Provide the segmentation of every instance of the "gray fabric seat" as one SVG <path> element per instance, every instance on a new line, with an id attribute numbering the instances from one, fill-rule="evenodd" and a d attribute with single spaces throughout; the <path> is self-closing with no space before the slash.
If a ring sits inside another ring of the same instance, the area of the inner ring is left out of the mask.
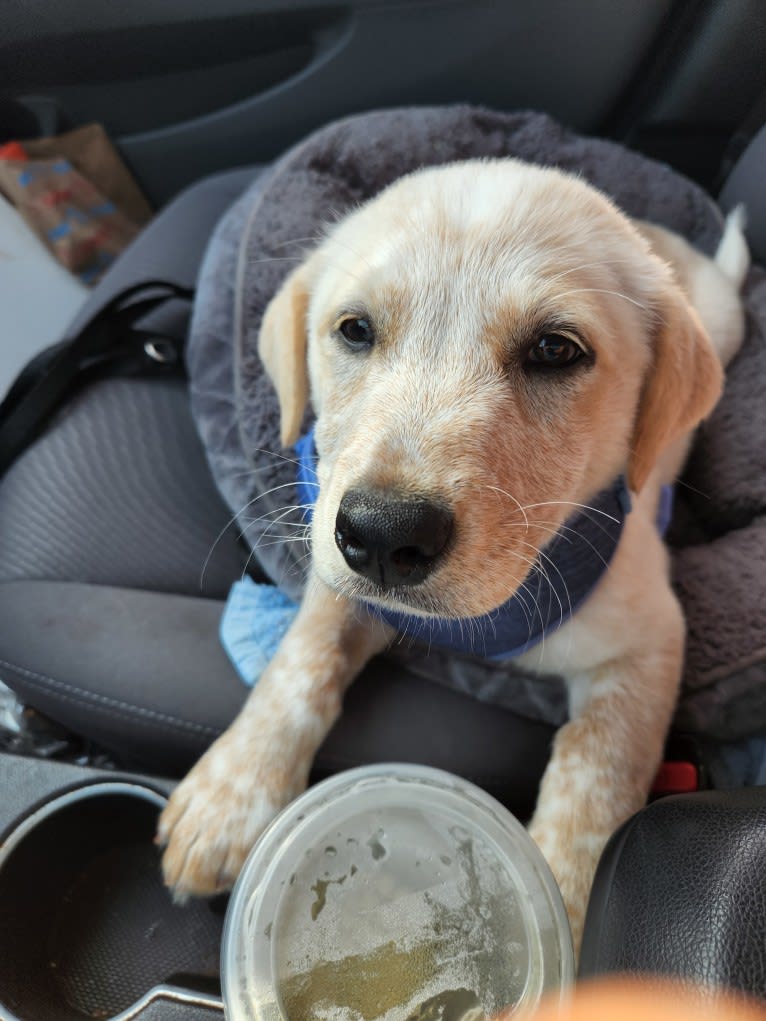
<path id="1" fill-rule="evenodd" d="M 242 572 L 246 556 L 236 541 L 236 531 L 226 527 L 230 517 L 210 478 L 188 407 L 184 381 L 108 379 L 90 387 L 70 401 L 49 431 L 11 467 L 0 485 L 0 581 L 7 582 L 22 579 L 108 585 L 195 596 L 224 597 L 232 580 Z"/>
<path id="2" fill-rule="evenodd" d="M 253 564 L 213 483 L 189 410 L 186 383 L 167 379 L 108 379 L 92 385 L 71 399 L 53 423 L 0 480 L 0 679 L 41 712 L 146 769 L 179 776 L 234 717 L 247 693 L 219 645 L 218 623 L 229 586 Z M 318 757 L 316 775 L 380 759 L 419 761 L 460 772 L 496 794 L 522 816 L 530 811 L 552 737 L 550 728 L 483 704 L 387 664 L 373 664 L 350 690 L 344 714 Z M 251 169 L 209 179 L 180 196 L 150 227 L 104 279 L 92 302 L 122 288 L 136 273 L 192 283 L 206 241 L 217 218 L 255 175 Z M 175 250 L 183 251 L 180 264 L 172 265 Z"/>

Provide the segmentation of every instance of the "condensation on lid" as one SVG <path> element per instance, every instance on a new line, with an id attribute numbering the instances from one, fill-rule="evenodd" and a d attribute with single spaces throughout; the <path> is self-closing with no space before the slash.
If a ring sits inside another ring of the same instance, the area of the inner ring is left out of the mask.
<path id="1" fill-rule="evenodd" d="M 227 915 L 222 958 L 224 1000 L 230 1021 L 479 1021 L 503 1008 L 533 1006 L 544 991 L 567 987 L 573 976 L 571 940 L 560 895 L 544 859 L 521 825 L 505 809 L 478 788 L 447 773 L 407 764 L 354 769 L 312 788 L 279 816 L 254 848 L 235 889 Z"/>

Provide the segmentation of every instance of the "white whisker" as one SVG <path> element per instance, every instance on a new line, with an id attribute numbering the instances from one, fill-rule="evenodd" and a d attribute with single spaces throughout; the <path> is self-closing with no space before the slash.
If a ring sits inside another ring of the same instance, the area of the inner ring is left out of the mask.
<path id="1" fill-rule="evenodd" d="M 546 506 L 569 506 L 587 511 L 591 511 L 603 516 L 617 524 L 621 522 L 611 514 L 596 507 L 571 501 L 555 500 L 553 501 L 546 501 L 525 505 L 525 510 L 529 510 Z"/>
<path id="2" fill-rule="evenodd" d="M 573 294 L 584 293 L 597 293 L 615 296 L 623 299 L 644 311 L 649 312 L 650 310 L 646 305 L 627 295 L 621 292 L 602 288 L 576 288 L 561 293 L 557 295 L 559 299 Z"/>

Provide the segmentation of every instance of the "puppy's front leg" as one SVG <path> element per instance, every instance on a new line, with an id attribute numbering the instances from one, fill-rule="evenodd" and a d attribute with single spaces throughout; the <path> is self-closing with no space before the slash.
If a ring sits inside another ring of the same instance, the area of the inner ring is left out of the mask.
<path id="1" fill-rule="evenodd" d="M 559 883 L 570 921 L 575 949 L 579 954 L 586 909 L 594 873 L 605 844 L 616 829 L 644 805 L 661 758 L 666 735 L 676 700 L 681 661 L 681 636 L 671 637 L 665 647 L 635 658 L 608 663 L 575 680 L 571 695 L 573 719 L 558 731 L 550 761 L 543 778 L 536 812 L 529 828 Z"/>
<path id="2" fill-rule="evenodd" d="M 164 878 L 179 900 L 190 894 L 209 895 L 232 886 L 252 846 L 271 819 L 305 788 L 313 757 L 340 713 L 344 690 L 371 657 L 384 647 L 391 633 L 387 627 L 366 614 L 364 610 L 335 595 L 316 579 L 310 580 L 299 613 L 235 721 L 210 748 L 173 793 L 159 823 L 158 842 L 167 845 L 163 859 Z"/>

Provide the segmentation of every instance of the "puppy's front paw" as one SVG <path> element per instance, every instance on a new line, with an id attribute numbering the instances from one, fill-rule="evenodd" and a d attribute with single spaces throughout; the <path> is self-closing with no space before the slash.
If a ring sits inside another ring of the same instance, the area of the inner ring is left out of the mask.
<path id="1" fill-rule="evenodd" d="M 162 864 L 165 882 L 173 891 L 176 900 L 182 902 L 192 895 L 208 896 L 230 889 L 236 880 L 248 854 L 267 825 L 299 790 L 283 788 L 264 770 L 234 754 L 235 746 L 227 732 L 214 744 L 175 790 L 159 820 L 157 843 L 166 846 Z"/>

